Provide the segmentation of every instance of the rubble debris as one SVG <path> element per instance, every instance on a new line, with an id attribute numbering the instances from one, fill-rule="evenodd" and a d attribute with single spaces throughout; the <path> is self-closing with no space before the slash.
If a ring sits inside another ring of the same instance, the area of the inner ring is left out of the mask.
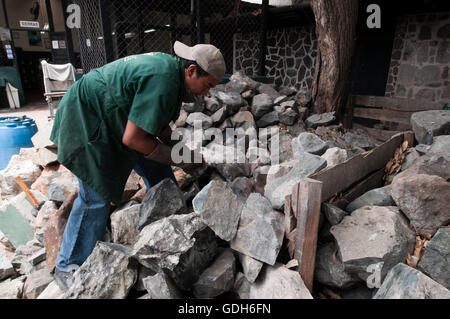
<path id="1" fill-rule="evenodd" d="M 0 239 L 0 298 L 137 298 L 141 299 L 202 298 L 313 298 L 299 273 L 299 262 L 294 257 L 294 244 L 298 236 L 296 210 L 299 201 L 293 194 L 300 180 L 315 174 L 319 178 L 340 164 L 351 172 L 354 158 L 360 161 L 356 175 L 379 142 L 360 129 L 349 130 L 336 123 L 336 114 L 310 114 L 310 91 L 274 87 L 254 81 L 241 73 L 234 73 L 227 84 L 215 86 L 208 95 L 183 104 L 175 126 L 189 148 L 200 150 L 205 160 L 205 166 L 191 174 L 174 167 L 176 183 L 167 179 L 147 190 L 141 177 L 133 171 L 126 184 L 121 205 L 111 207 L 111 220 L 104 241 L 100 242 L 76 274 L 76 283 L 67 294 L 62 292 L 50 276 L 63 233 L 78 187 L 78 181 L 72 173 L 55 161 L 56 148 L 48 145 L 19 153 L 10 166 L 5 179 L 5 170 L 0 172 L 0 229 L 4 234 Z M 322 203 L 315 271 L 314 298 L 334 299 L 370 299 L 377 291 L 367 286 L 368 267 L 375 265 L 382 274 L 377 298 L 403 297 L 434 298 L 447 296 L 448 222 L 446 196 L 450 178 L 450 135 L 431 130 L 431 138 L 421 145 L 412 145 L 412 132 L 387 163 L 380 153 L 374 160 L 382 163 L 370 177 L 376 176 L 354 196 L 339 198 L 344 193 L 327 191 L 328 202 Z M 18 244 L 2 226 L 6 207 L 14 207 L 16 216 L 28 225 L 27 237 Z M 14 180 L 19 175 L 42 205 L 37 210 Z M 332 180 L 354 190 L 352 177 Z M 201 122 L 200 142 L 196 141 L 195 119 Z M 381 188 L 384 164 L 386 169 L 386 186 Z M 406 136 L 406 132 L 400 137 L 392 137 L 400 144 Z M 394 270 L 402 275 L 396 277 L 385 274 Z M 222 161 L 228 156 L 233 156 L 233 161 Z"/>

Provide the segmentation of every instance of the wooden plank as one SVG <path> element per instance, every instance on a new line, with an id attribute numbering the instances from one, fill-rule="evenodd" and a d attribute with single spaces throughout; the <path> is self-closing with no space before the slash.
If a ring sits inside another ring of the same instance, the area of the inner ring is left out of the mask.
<path id="1" fill-rule="evenodd" d="M 353 157 L 341 164 L 328 168 L 310 176 L 310 178 L 323 182 L 322 197 L 324 201 L 328 200 L 334 195 L 339 193 L 345 190 L 356 182 L 361 180 L 371 173 L 385 167 L 386 163 L 392 158 L 397 147 L 398 147 L 404 142 L 404 133 L 399 134 L 394 136 L 386 142 L 370 151 Z"/>
<path id="2" fill-rule="evenodd" d="M 312 294 L 317 243 L 318 229 L 320 214 L 320 209 L 322 201 L 322 182 L 307 178 L 301 180 L 299 184 L 297 216 L 297 221 L 295 245 L 294 257 L 298 262 L 298 270 L 306 286 Z"/>
<path id="3" fill-rule="evenodd" d="M 361 125 L 357 123 L 353 123 L 353 128 L 356 129 L 361 129 L 363 130 L 371 136 L 377 139 L 385 142 L 385 141 L 389 140 L 392 136 L 396 134 L 401 133 L 401 131 L 382 130 L 380 129 L 370 128 L 363 125 Z"/>
<path id="4" fill-rule="evenodd" d="M 371 96 L 355 95 L 355 105 L 363 105 L 367 107 L 376 107 L 391 110 L 401 111 L 408 112 L 415 112 L 429 110 L 438 110 L 442 109 L 442 104 L 419 99 L 413 99 L 397 98 L 378 96 Z"/>
<path id="5" fill-rule="evenodd" d="M 385 173 L 383 168 L 371 174 L 366 178 L 359 182 L 354 186 L 351 186 L 349 190 L 345 192 L 343 196 L 337 200 L 331 203 L 334 205 L 344 210 L 350 202 L 351 202 L 368 191 L 377 188 L 382 187 L 383 183 L 383 178 Z"/>
<path id="6" fill-rule="evenodd" d="M 403 112 L 391 110 L 387 110 L 370 108 L 359 107 L 355 107 L 354 110 L 353 116 L 356 117 L 372 119 L 384 121 L 396 122 L 399 123 L 410 124 L 410 119 L 413 112 Z"/>

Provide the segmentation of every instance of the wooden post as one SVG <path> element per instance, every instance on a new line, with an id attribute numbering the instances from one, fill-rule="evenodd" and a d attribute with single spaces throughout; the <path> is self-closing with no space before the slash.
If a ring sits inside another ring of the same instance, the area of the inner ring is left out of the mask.
<path id="1" fill-rule="evenodd" d="M 320 215 L 320 211 L 322 200 L 322 182 L 307 178 L 300 181 L 298 197 L 297 218 L 297 224 L 294 257 L 298 262 L 298 270 L 306 286 L 312 294 L 314 272 L 318 230 Z"/>
<path id="2" fill-rule="evenodd" d="M 350 129 L 352 128 L 353 116 L 355 100 L 355 96 L 351 95 L 349 95 L 347 99 L 347 104 L 344 113 L 343 125 L 345 129 Z"/>

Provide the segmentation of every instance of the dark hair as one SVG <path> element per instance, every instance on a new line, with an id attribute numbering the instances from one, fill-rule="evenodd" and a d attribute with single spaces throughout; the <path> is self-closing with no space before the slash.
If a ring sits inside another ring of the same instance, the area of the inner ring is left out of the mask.
<path id="1" fill-rule="evenodd" d="M 201 68 L 197 63 L 196 61 L 187 60 L 185 59 L 181 59 L 183 60 L 185 69 L 189 67 L 191 65 L 195 65 L 197 69 L 197 76 L 200 77 L 209 76 L 209 73 L 208 73 Z"/>

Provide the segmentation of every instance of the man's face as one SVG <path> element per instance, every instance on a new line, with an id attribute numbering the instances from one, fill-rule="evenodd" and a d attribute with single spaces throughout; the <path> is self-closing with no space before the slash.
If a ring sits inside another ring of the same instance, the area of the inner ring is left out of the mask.
<path id="1" fill-rule="evenodd" d="M 187 88 L 192 94 L 204 96 L 208 94 L 209 90 L 217 85 L 218 81 L 212 75 L 197 77 L 197 67 L 194 65 L 190 65 L 185 71 L 185 83 Z"/>

